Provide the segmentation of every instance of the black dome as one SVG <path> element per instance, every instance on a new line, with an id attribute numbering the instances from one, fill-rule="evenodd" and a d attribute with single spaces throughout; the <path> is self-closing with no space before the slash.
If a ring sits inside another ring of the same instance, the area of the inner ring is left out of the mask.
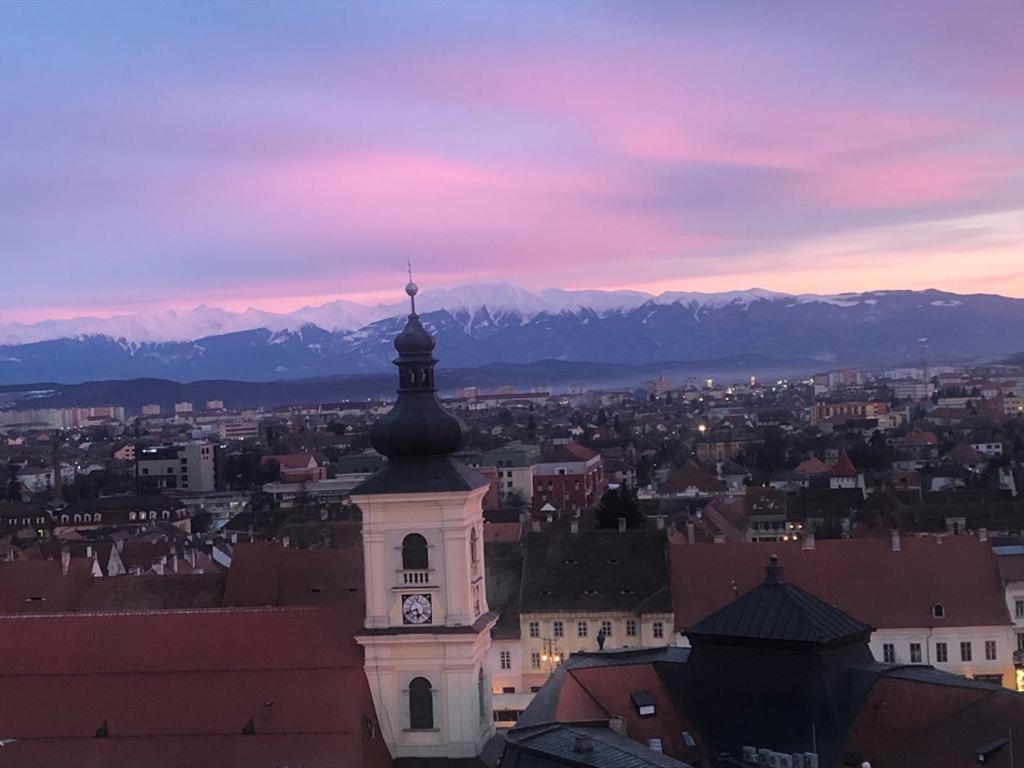
<path id="1" fill-rule="evenodd" d="M 437 344 L 434 339 L 421 323 L 417 315 L 411 314 L 408 319 L 406 326 L 394 341 L 394 346 L 400 355 L 431 354 Z"/>
<path id="2" fill-rule="evenodd" d="M 399 368 L 398 400 L 392 410 L 374 423 L 370 432 L 371 443 L 375 450 L 391 459 L 407 459 L 448 456 L 461 448 L 466 427 L 461 419 L 445 410 L 437 398 L 434 371 L 437 362 L 432 353 L 437 342 L 423 326 L 415 311 L 414 298 L 419 289 L 411 281 L 406 290 L 413 302 L 412 310 L 404 328 L 394 341 L 394 345 L 399 354 L 394 362 Z"/>

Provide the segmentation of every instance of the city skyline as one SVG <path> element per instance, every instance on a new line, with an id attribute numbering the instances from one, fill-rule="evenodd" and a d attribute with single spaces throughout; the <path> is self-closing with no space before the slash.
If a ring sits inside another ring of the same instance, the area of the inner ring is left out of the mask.
<path id="1" fill-rule="evenodd" d="M 340 298 L 369 304 L 393 301 L 409 255 L 421 282 L 435 286 L 510 281 L 531 288 L 721 291 L 757 287 L 794 294 L 926 288 L 1023 296 L 1024 140 L 1019 130 L 1024 91 L 1018 35 L 1023 9 L 914 2 L 901 4 L 732 6 L 573 4 L 320 5 L 226 4 L 189 7 L 102 3 L 85 6 L 6 5 L 0 12 L 0 93 L 20 118 L 0 126 L 0 249 L 19 286 L 0 311 L 0 323 L 212 305 L 283 312 Z"/>

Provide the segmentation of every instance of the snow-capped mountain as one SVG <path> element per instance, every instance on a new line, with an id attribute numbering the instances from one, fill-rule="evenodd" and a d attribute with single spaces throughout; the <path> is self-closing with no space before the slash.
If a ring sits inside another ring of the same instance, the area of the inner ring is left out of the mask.
<path id="1" fill-rule="evenodd" d="M 288 313 L 274 313 L 251 308 L 239 313 L 203 305 L 190 310 L 169 309 L 151 313 L 49 320 L 32 324 L 0 323 L 0 345 L 14 345 L 88 336 L 105 336 L 131 344 L 189 341 L 215 335 L 265 328 L 272 331 L 294 330 L 308 324 L 333 332 L 354 331 L 381 319 L 403 316 L 408 312 L 408 301 L 404 298 L 393 303 L 368 306 L 345 300 L 336 300 L 317 306 L 306 306 Z M 535 293 L 508 283 L 496 283 L 424 290 L 417 298 L 417 308 L 421 314 L 443 310 L 471 315 L 483 308 L 494 314 L 515 314 L 527 321 L 538 314 L 589 309 L 601 314 L 608 311 L 632 309 L 651 301 L 665 304 L 679 302 L 704 306 L 715 306 L 786 295 L 758 289 L 712 293 L 667 292 L 658 296 L 636 291 L 613 291 L 548 289 Z"/>
<path id="2" fill-rule="evenodd" d="M 644 293 L 552 290 L 535 293 L 504 284 L 423 292 L 417 298 L 417 310 L 438 341 L 438 353 L 444 367 L 472 367 L 495 363 L 526 363 L 549 360 L 635 365 L 756 355 L 777 360 L 816 359 L 822 366 L 916 364 L 920 356 L 920 339 L 927 336 L 934 361 L 989 361 L 1024 352 L 1024 300 L 990 295 L 962 295 L 936 291 L 882 291 L 834 296 L 795 296 L 754 289 L 717 294 L 669 292 L 656 297 Z M 202 306 L 190 312 L 44 323 L 0 329 L 0 372 L 0 384 L 154 377 L 191 381 L 214 378 L 250 380 L 293 379 L 348 373 L 372 373 L 390 370 L 394 338 L 404 323 L 407 301 L 373 307 L 336 302 L 280 315 L 250 310 L 238 314 Z"/>

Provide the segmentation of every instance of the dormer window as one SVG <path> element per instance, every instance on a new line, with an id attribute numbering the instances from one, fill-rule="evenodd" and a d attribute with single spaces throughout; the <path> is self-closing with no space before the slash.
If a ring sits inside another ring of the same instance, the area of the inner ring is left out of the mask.
<path id="1" fill-rule="evenodd" d="M 656 713 L 655 699 L 652 694 L 645 690 L 631 692 L 631 699 L 639 717 L 653 717 Z"/>
<path id="2" fill-rule="evenodd" d="M 941 619 L 945 617 L 945 610 L 943 604 L 934 604 L 932 608 L 932 614 L 933 618 Z"/>

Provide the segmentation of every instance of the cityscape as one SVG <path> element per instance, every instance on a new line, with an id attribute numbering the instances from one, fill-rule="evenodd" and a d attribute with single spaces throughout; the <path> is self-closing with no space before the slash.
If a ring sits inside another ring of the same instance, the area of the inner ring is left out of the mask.
<path id="1" fill-rule="evenodd" d="M 1024 765 L 1024 282 L 1024 146 L 1021 133 L 1024 6 L 836 4 L 558 3 L 27 3 L 0 4 L 0 88 L 21 117 L 0 128 L 0 164 L 11 183 L 0 191 L 0 252 L 9 280 L 0 338 L 0 767 L 35 768 L 951 768 Z"/>

